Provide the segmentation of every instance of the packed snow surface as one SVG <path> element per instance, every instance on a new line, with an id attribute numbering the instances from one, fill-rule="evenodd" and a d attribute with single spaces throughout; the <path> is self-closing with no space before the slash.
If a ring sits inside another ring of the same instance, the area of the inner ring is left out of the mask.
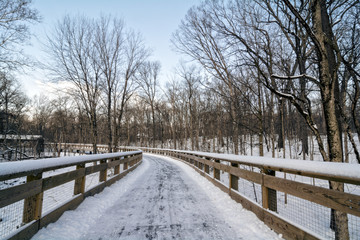
<path id="1" fill-rule="evenodd" d="M 38 232 L 32 239 L 281 239 L 281 237 L 271 230 L 252 213 L 245 209 L 187 165 L 171 158 L 148 154 L 144 154 L 143 162 L 138 168 L 110 187 L 106 188 L 103 192 L 87 199 L 74 211 L 68 211 L 55 223 L 49 225 Z"/>

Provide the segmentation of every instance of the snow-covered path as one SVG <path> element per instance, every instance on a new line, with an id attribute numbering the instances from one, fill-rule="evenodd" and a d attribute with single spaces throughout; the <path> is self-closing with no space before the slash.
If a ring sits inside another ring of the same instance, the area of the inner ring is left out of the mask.
<path id="1" fill-rule="evenodd" d="M 55 223 L 40 231 L 32 239 L 277 239 L 280 237 L 268 228 L 250 212 L 243 209 L 241 205 L 231 200 L 229 196 L 219 190 L 184 163 L 166 157 L 144 154 L 143 163 L 133 172 L 99 194 L 87 199 L 74 211 L 68 211 Z"/>

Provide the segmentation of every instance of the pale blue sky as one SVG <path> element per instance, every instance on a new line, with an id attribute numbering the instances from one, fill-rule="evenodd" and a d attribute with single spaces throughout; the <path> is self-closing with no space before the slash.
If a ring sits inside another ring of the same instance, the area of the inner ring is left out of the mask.
<path id="1" fill-rule="evenodd" d="M 175 31 L 189 8 L 194 5 L 200 3 L 200 0 L 101 0 L 34 0 L 33 5 L 40 13 L 43 19 L 41 23 L 31 27 L 31 32 L 35 35 L 31 41 L 32 46 L 25 47 L 25 53 L 34 56 L 38 61 L 43 61 L 44 57 L 40 41 L 44 42 L 46 32 L 50 32 L 56 21 L 61 19 L 66 14 L 80 14 L 93 17 L 101 16 L 99 14 L 109 14 L 120 17 L 123 19 L 127 27 L 139 32 L 143 35 L 146 45 L 153 49 L 153 54 L 152 59 L 161 61 L 162 69 L 161 81 L 165 82 L 171 72 L 182 56 L 172 51 L 170 45 L 171 34 Z M 19 76 L 25 91 L 29 96 L 38 94 L 45 89 L 43 84 L 39 83 L 47 80 L 45 74 L 39 70 L 27 71 L 26 74 Z"/>

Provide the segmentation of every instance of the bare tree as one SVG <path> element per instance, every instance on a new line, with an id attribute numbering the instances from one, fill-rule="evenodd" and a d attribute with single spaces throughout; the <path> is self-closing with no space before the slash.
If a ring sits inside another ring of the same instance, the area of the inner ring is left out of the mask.
<path id="1" fill-rule="evenodd" d="M 65 16 L 62 21 L 59 21 L 55 27 L 52 36 L 48 36 L 48 49 L 52 62 L 47 65 L 49 70 L 52 71 L 55 80 L 64 80 L 72 83 L 74 87 L 70 92 L 79 99 L 86 111 L 91 129 L 92 136 L 93 152 L 97 152 L 98 133 L 97 124 L 97 110 L 99 101 L 101 78 L 102 71 L 98 63 L 99 56 L 94 43 L 94 37 L 95 25 L 94 20 L 84 17 L 75 17 Z"/>
<path id="2" fill-rule="evenodd" d="M 113 114 L 112 103 L 114 90 L 120 79 L 120 72 L 124 59 L 125 38 L 124 25 L 122 21 L 118 19 L 102 16 L 96 23 L 96 29 L 94 42 L 99 58 L 97 61 L 98 67 L 101 69 L 103 82 L 102 83 L 106 97 L 106 107 L 107 123 L 108 141 L 109 151 L 112 152 L 113 146 L 113 124 L 112 112 Z"/>
<path id="3" fill-rule="evenodd" d="M 160 62 L 152 62 L 148 61 L 143 64 L 140 69 L 138 75 L 137 79 L 137 83 L 141 90 L 141 95 L 145 102 L 149 105 L 151 109 L 152 129 L 152 146 L 155 147 L 156 134 L 155 115 L 155 111 L 156 97 L 158 90 L 159 84 Z"/>
<path id="4" fill-rule="evenodd" d="M 136 88 L 136 84 L 134 84 L 135 77 L 143 63 L 148 58 L 150 54 L 150 50 L 145 46 L 143 39 L 140 34 L 136 33 L 130 30 L 126 35 L 124 52 L 123 59 L 119 74 L 119 80 L 115 82 L 114 89 L 114 93 L 113 95 L 114 99 L 113 103 L 114 107 L 114 143 L 117 144 L 119 143 L 120 135 L 120 129 L 126 104 L 132 96 Z"/>
<path id="5" fill-rule="evenodd" d="M 29 65 L 29 59 L 26 58 L 22 52 L 20 46 L 24 44 L 31 36 L 29 32 L 28 24 L 36 23 L 40 21 L 40 17 L 38 11 L 31 8 L 32 0 L 2 0 L 0 3 L 0 67 L 2 70 L 7 69 L 11 69 L 16 68 L 20 66 Z"/>

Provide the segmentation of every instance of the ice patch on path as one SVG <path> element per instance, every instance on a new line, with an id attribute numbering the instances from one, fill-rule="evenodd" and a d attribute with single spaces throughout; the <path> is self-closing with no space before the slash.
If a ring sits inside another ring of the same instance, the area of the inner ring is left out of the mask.
<path id="1" fill-rule="evenodd" d="M 134 182 L 146 172 L 149 167 L 149 161 L 143 158 L 143 162 L 135 171 L 131 172 L 123 178 L 111 186 L 106 188 L 102 192 L 91 197 L 86 198 L 79 206 L 76 210 L 70 211 L 66 211 L 55 224 L 50 224 L 45 228 L 41 229 L 32 239 L 36 240 L 49 239 L 65 240 L 70 239 L 85 239 L 85 236 L 90 227 L 96 226 L 96 223 L 103 220 L 99 218 L 108 206 L 112 206 L 120 198 L 132 187 Z"/>
<path id="2" fill-rule="evenodd" d="M 156 155 L 156 156 L 165 160 L 170 161 L 180 167 L 184 173 L 190 177 L 199 187 L 203 189 L 206 194 L 222 215 L 221 217 L 227 221 L 227 222 L 238 235 L 239 236 L 244 236 L 244 239 L 282 239 L 281 234 L 279 235 L 273 231 L 260 220 L 256 216 L 254 213 L 243 208 L 242 205 L 236 202 L 228 195 L 215 186 L 189 166 L 183 162 L 167 157 Z"/>

